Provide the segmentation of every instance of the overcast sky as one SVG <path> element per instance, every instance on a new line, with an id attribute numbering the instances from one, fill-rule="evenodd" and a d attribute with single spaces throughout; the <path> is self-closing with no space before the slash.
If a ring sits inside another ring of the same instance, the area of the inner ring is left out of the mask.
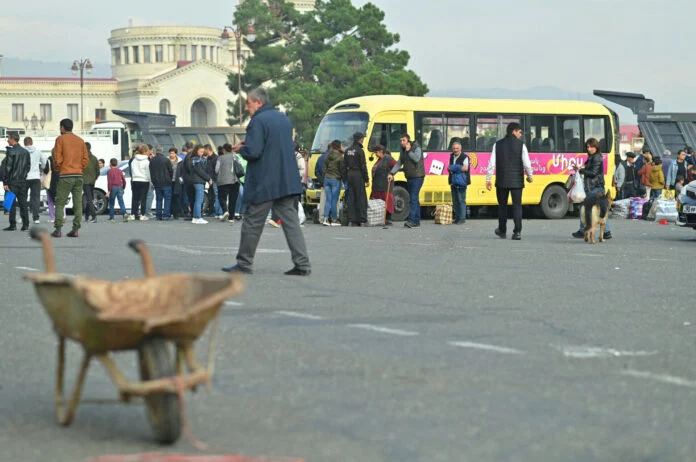
<path id="1" fill-rule="evenodd" d="M 419 73 L 432 90 L 497 88 L 522 89 L 539 86 L 551 86 L 588 95 L 596 88 L 642 93 L 656 100 L 656 111 L 696 111 L 696 62 L 691 39 L 696 3 L 689 0 L 656 1 L 652 0 L 505 0 L 472 2 L 456 0 L 377 0 L 376 4 L 385 11 L 387 26 L 401 35 L 400 47 L 411 51 L 410 67 Z M 0 54 L 11 57 L 50 61 L 71 61 L 78 57 L 89 57 L 100 63 L 110 62 L 107 40 L 111 29 L 127 26 L 130 16 L 136 25 L 167 24 L 223 26 L 232 22 L 236 0 L 159 1 L 123 0 L 112 2 L 74 0 L 68 3 L 51 0 L 33 0 L 30 8 L 11 8 L 13 15 L 0 17 Z M 354 0 L 360 6 L 366 1 Z"/>

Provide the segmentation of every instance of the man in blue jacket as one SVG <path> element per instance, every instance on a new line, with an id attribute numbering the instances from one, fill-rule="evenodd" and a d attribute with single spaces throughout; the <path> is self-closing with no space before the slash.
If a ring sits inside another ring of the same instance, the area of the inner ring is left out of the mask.
<path id="1" fill-rule="evenodd" d="M 295 156 L 291 123 L 287 116 L 274 109 L 270 104 L 267 91 L 261 87 L 251 91 L 247 96 L 246 110 L 251 116 L 244 142 L 233 147 L 234 152 L 240 153 L 247 163 L 244 199 L 248 207 L 242 226 L 239 249 L 236 258 L 238 264 L 222 269 L 226 272 L 252 273 L 254 257 L 269 211 L 272 209 L 282 222 L 283 229 L 291 254 L 294 267 L 284 274 L 288 275 L 307 276 L 312 273 L 304 237 L 298 217 L 298 197 L 302 192 L 302 184 Z"/>

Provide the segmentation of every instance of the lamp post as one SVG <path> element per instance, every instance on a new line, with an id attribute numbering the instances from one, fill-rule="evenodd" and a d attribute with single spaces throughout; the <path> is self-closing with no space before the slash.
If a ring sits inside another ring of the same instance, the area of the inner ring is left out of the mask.
<path id="1" fill-rule="evenodd" d="M 242 66 L 242 55 L 241 50 L 242 38 L 242 34 L 239 27 L 225 26 L 221 35 L 221 39 L 224 46 L 229 45 L 230 31 L 234 34 L 236 42 L 236 53 L 238 69 L 238 93 L 239 115 L 239 124 L 241 128 L 243 125 L 243 107 L 241 94 L 242 88 L 241 78 Z M 255 41 L 256 37 L 256 33 L 253 24 L 249 23 L 247 27 L 246 36 L 247 41 L 251 43 Z"/>
<path id="2" fill-rule="evenodd" d="M 84 73 L 91 74 L 93 66 L 89 58 L 84 59 L 75 60 L 71 68 L 73 75 L 77 75 L 79 71 L 80 79 L 80 115 L 81 127 L 84 131 L 84 110 L 83 106 L 84 94 Z"/>

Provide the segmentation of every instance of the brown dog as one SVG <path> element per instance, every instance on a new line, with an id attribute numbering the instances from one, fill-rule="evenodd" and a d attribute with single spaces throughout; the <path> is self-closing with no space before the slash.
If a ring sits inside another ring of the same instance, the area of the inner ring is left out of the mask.
<path id="1" fill-rule="evenodd" d="M 585 241 L 591 244 L 595 244 L 595 232 L 598 224 L 600 226 L 599 237 L 599 242 L 604 242 L 604 235 L 606 223 L 613 200 L 610 191 L 605 195 L 598 191 L 597 196 L 587 197 L 580 210 L 581 219 L 585 230 L 584 235 Z"/>

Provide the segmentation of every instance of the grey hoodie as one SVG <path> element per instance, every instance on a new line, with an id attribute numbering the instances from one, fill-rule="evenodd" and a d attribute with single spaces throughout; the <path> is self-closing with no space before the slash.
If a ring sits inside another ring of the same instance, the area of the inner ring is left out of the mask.
<path id="1" fill-rule="evenodd" d="M 34 146 L 26 146 L 25 149 L 29 152 L 31 160 L 30 168 L 29 172 L 27 176 L 27 180 L 37 180 L 41 178 L 41 172 L 45 167 L 48 155 L 39 150 Z"/>

